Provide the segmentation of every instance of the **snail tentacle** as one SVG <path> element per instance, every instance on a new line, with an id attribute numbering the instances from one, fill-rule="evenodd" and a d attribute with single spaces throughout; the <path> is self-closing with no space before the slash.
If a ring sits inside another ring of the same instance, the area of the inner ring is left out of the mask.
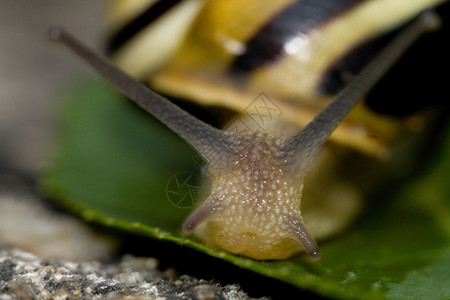
<path id="1" fill-rule="evenodd" d="M 308 124 L 298 133 L 287 140 L 284 147 L 285 153 L 290 153 L 288 161 L 293 165 L 292 171 L 299 172 L 303 177 L 309 169 L 315 158 L 323 145 L 334 130 L 343 120 L 353 108 L 373 87 L 411 45 L 416 40 L 424 33 L 431 30 L 435 30 L 439 25 L 439 17 L 432 12 L 425 12 L 409 25 L 406 29 L 401 32 L 371 61 L 337 97 Z"/>
<path id="2" fill-rule="evenodd" d="M 307 230 L 302 220 L 300 219 L 291 219 L 289 222 L 292 233 L 292 238 L 298 242 L 304 249 L 307 255 L 313 260 L 317 260 L 321 257 L 320 253 L 319 248 L 315 240 Z"/>
<path id="3" fill-rule="evenodd" d="M 184 234 L 189 234 L 193 232 L 197 226 L 213 216 L 213 214 L 219 210 L 220 203 L 216 197 L 210 197 L 204 201 L 185 221 L 182 226 L 182 230 Z"/>
<path id="4" fill-rule="evenodd" d="M 226 134 L 222 131 L 196 118 L 183 110 L 171 102 L 117 68 L 63 30 L 59 28 L 52 28 L 49 32 L 50 39 L 61 43 L 70 49 L 89 64 L 105 79 L 138 105 L 163 123 L 187 142 L 192 145 L 207 162 L 211 163 L 217 155 L 226 156 L 233 156 L 233 140 L 230 134 Z"/>

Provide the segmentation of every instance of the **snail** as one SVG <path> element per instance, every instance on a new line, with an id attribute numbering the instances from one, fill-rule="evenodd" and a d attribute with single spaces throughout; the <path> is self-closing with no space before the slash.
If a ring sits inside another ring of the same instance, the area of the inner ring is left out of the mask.
<path id="1" fill-rule="evenodd" d="M 195 232 L 197 236 L 211 246 L 233 253 L 261 260 L 272 259 L 284 259 L 304 250 L 313 261 L 321 256 L 314 237 L 309 232 L 309 224 L 304 221 L 301 209 L 303 182 L 314 161 L 331 134 L 361 99 L 417 37 L 425 31 L 436 28 L 438 21 L 437 16 L 427 12 L 411 23 L 389 42 L 387 46 L 341 91 L 337 97 L 299 131 L 291 124 L 271 120 L 264 129 L 245 126 L 232 126 L 225 130 L 221 130 L 204 123 L 129 76 L 100 57 L 63 30 L 58 28 L 51 29 L 49 36 L 54 40 L 63 43 L 88 63 L 108 81 L 132 100 L 163 123 L 193 147 L 207 163 L 212 177 L 211 192 L 205 201 L 198 206 L 182 225 L 182 230 L 186 235 Z M 248 120 L 244 118 L 234 123 L 249 124 Z"/>

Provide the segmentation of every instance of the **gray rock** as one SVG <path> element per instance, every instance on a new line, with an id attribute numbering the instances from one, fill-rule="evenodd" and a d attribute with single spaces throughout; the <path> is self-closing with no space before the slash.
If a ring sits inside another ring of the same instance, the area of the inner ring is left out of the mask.
<path id="1" fill-rule="evenodd" d="M 0 251 L 0 299 L 127 299 L 252 299 L 236 285 L 221 286 L 211 281 L 201 280 L 185 275 L 178 278 L 170 279 L 164 278 L 164 273 L 157 270 L 157 261 L 152 258 L 141 258 L 130 256 L 124 256 L 118 263 L 102 263 L 98 261 L 82 262 L 74 262 L 65 260 L 47 259 L 41 259 L 30 253 L 15 249 Z"/>

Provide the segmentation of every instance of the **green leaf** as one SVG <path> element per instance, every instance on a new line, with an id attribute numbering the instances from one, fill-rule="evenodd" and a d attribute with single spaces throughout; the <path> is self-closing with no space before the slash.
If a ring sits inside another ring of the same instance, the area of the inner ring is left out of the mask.
<path id="1" fill-rule="evenodd" d="M 236 265 L 317 293 L 328 297 L 370 299 L 450 299 L 450 293 L 450 172 L 450 129 L 441 144 L 439 158 L 426 174 L 405 186 L 397 193 L 370 207 L 363 217 L 347 232 L 329 241 L 321 243 L 322 259 L 314 264 L 301 254 L 289 260 L 261 262 L 215 250 L 180 235 L 179 228 L 201 193 L 201 189 L 196 180 L 199 176 L 198 157 L 187 145 L 163 126 L 133 106 L 104 84 L 94 80 L 82 85 L 73 92 L 61 115 L 62 125 L 54 159 L 43 181 L 44 191 L 87 220 L 150 237 L 172 241 L 189 246 Z"/>

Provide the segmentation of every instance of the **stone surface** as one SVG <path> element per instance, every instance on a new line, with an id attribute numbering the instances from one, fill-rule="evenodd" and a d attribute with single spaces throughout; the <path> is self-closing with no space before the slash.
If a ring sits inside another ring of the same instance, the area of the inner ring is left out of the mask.
<path id="1" fill-rule="evenodd" d="M 15 249 L 0 251 L 0 299 L 122 299 L 222 299 L 226 300 L 243 299 L 252 299 L 236 285 L 221 286 L 211 281 L 201 280 L 185 275 L 177 278 L 164 278 L 164 274 L 157 270 L 157 261 L 152 258 L 139 258 L 131 256 L 125 256 L 116 263 L 102 263 L 98 261 L 82 262 L 73 262 L 65 260 L 44 260 L 30 253 Z"/>

